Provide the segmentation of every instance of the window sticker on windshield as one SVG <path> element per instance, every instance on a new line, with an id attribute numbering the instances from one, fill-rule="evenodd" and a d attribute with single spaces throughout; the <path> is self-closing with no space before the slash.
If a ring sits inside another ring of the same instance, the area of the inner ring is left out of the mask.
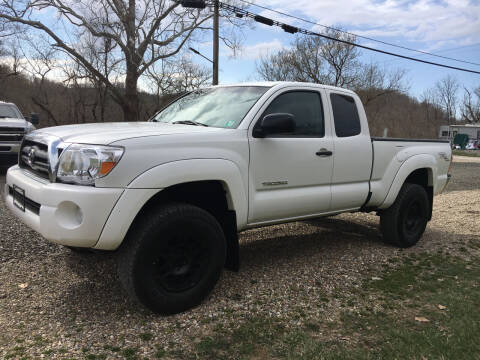
<path id="1" fill-rule="evenodd" d="M 230 127 L 234 126 L 235 122 L 233 120 L 229 120 L 226 124 L 226 127 Z"/>

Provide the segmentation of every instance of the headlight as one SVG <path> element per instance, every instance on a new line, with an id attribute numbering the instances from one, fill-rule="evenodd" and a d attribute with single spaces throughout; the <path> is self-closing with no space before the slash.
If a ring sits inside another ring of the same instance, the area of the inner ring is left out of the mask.
<path id="1" fill-rule="evenodd" d="M 37 129 L 36 128 L 36 127 L 30 123 L 27 123 L 27 127 L 25 131 L 26 135 L 27 134 Z"/>
<path id="2" fill-rule="evenodd" d="M 119 161 L 124 152 L 123 148 L 107 146 L 80 144 L 71 144 L 61 153 L 57 173 L 57 180 L 61 182 L 85 185 L 94 185 L 95 180 L 107 175 L 116 165 Z"/>

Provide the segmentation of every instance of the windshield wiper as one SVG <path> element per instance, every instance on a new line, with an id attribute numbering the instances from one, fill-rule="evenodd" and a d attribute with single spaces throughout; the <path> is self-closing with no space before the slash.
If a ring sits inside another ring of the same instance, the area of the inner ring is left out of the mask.
<path id="1" fill-rule="evenodd" d="M 171 123 L 174 124 L 183 124 L 190 125 L 201 126 L 208 127 L 209 125 L 200 122 L 189 120 L 181 120 L 179 121 L 175 121 Z"/>

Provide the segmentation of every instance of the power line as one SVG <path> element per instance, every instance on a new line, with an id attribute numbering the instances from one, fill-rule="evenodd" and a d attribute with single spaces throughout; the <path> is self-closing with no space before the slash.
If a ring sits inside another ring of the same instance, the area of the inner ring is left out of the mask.
<path id="1" fill-rule="evenodd" d="M 344 33 L 353 36 L 371 41 L 377 42 L 386 45 L 410 51 L 417 52 L 422 54 L 436 57 L 459 62 L 480 66 L 480 63 L 477 63 L 459 59 L 453 58 L 432 53 L 399 45 L 376 39 L 365 36 L 360 35 L 343 30 L 314 22 L 303 18 L 276 10 L 267 7 L 262 5 L 259 5 L 250 1 L 244 0 L 239 0 L 242 2 L 266 10 L 285 16 L 308 23 L 314 25 L 320 26 L 324 28 Z"/>
<path id="2" fill-rule="evenodd" d="M 448 52 L 456 50 L 463 49 L 469 47 L 479 46 L 480 44 L 480 43 L 475 43 L 473 44 L 467 45 L 451 48 L 446 49 L 438 50 L 438 52 Z M 401 61 L 401 59 L 390 59 L 392 60 L 387 60 L 381 62 L 383 63 L 390 63 L 396 61 Z M 428 56 L 425 54 L 421 55 L 418 56 Z"/>
<path id="3" fill-rule="evenodd" d="M 276 26 L 281 28 L 286 32 L 293 34 L 298 33 L 309 35 L 317 36 L 338 42 L 376 52 L 396 57 L 418 62 L 465 72 L 480 74 L 480 71 L 478 71 L 442 64 L 420 59 L 383 50 L 378 49 L 363 45 L 357 44 L 353 42 L 336 38 L 331 36 L 315 32 L 298 27 L 295 27 L 248 11 L 238 7 L 221 2 L 219 2 L 219 6 L 224 9 L 235 13 L 237 17 L 249 17 L 256 21 L 269 26 Z"/>

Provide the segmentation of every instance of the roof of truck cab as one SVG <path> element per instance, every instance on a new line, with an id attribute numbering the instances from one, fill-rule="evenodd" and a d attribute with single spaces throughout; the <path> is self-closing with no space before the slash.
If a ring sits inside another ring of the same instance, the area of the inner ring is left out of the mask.
<path id="1" fill-rule="evenodd" d="M 226 84 L 216 85 L 219 87 L 247 86 L 255 86 L 274 87 L 283 88 L 281 87 L 298 86 L 304 86 L 308 85 L 310 87 L 315 87 L 332 90 L 347 92 L 354 94 L 355 93 L 351 90 L 339 87 L 331 86 L 322 84 L 318 84 L 306 82 L 298 82 L 276 81 L 265 81 L 261 82 L 250 82 L 238 83 Z"/>

